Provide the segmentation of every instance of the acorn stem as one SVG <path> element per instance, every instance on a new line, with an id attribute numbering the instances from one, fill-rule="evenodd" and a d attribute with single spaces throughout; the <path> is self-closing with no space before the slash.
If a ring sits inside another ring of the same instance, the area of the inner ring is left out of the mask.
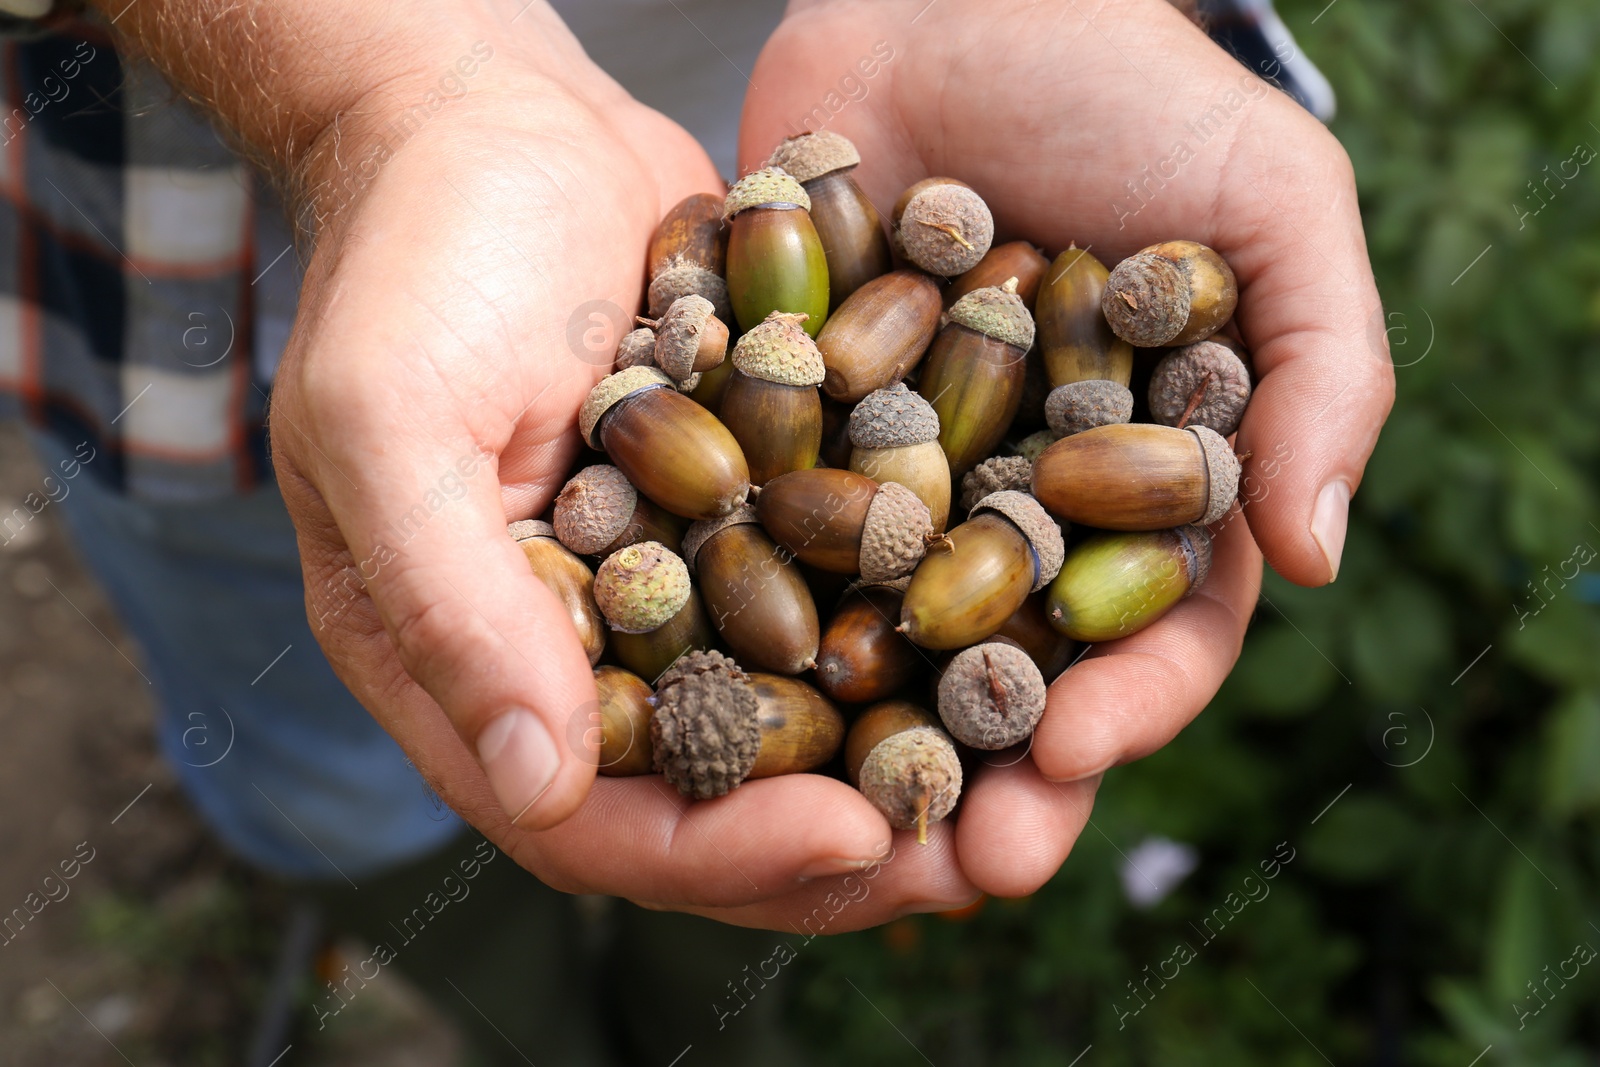
<path id="1" fill-rule="evenodd" d="M 1175 425 L 1180 429 L 1185 428 L 1196 410 L 1203 401 L 1209 389 L 1220 381 L 1215 372 L 1208 372 L 1204 378 L 1191 395 L 1184 410 Z"/>
<path id="2" fill-rule="evenodd" d="M 917 841 L 919 845 L 925 845 L 927 841 L 928 810 L 931 803 L 931 798 L 927 790 L 923 789 L 919 794 L 919 808 L 916 820 Z"/>

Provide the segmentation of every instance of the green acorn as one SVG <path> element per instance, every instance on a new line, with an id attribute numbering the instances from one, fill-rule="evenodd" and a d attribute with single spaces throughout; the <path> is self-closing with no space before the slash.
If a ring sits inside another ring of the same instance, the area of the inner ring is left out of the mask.
<path id="1" fill-rule="evenodd" d="M 810 200 L 802 185 L 780 168 L 772 167 L 752 172 L 733 186 L 724 204 L 724 218 L 730 228 L 727 255 L 727 287 L 736 320 L 742 329 L 751 330 L 775 311 L 806 315 L 805 331 L 814 337 L 824 324 L 829 313 L 829 275 L 824 247 L 809 214 Z"/>
<path id="2" fill-rule="evenodd" d="M 1203 526 L 1188 525 L 1165 530 L 1094 534 L 1073 548 L 1048 592 L 1047 615 L 1052 626 L 1073 639 L 1088 642 L 1107 641 L 1131 635 L 1157 621 L 1204 582 L 1209 573 L 1213 552 L 1211 536 Z"/>
<path id="3" fill-rule="evenodd" d="M 1005 286 L 977 289 L 952 305 L 947 322 L 933 342 L 918 379 L 918 390 L 936 410 L 940 424 L 939 440 L 954 475 L 962 475 L 993 453 L 1008 431 L 1020 405 L 1026 375 L 1025 358 L 1034 336 L 1033 322 L 1011 278 Z"/>

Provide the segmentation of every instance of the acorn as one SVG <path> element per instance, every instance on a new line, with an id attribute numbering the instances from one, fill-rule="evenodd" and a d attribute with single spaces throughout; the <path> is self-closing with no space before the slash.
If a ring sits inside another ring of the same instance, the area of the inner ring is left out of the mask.
<path id="1" fill-rule="evenodd" d="M 1025 651 L 1008 642 L 995 641 L 969 647 L 955 656 L 943 672 L 938 685 L 938 714 L 953 737 L 972 748 L 991 751 L 1007 748 L 1029 738 L 1046 708 L 1046 686 L 1039 669 Z"/>
<path id="2" fill-rule="evenodd" d="M 942 310 L 938 282 L 918 270 L 900 270 L 872 279 L 839 305 L 816 338 L 828 371 L 822 387 L 831 398 L 847 402 L 857 402 L 871 392 L 899 381 L 922 359 L 938 329 Z"/>
<path id="3" fill-rule="evenodd" d="M 1241 464 L 1224 438 L 1204 426 L 1190 426 L 1184 429 L 1150 424 L 1120 424 L 1097 427 L 1060 440 L 1045 450 L 1033 464 L 1033 493 L 1041 504 L 1056 517 L 1100 529 L 1130 531 L 1163 529 L 1189 523 L 1210 524 L 1224 517 L 1236 498 Z"/>
<path id="4" fill-rule="evenodd" d="M 896 630 L 905 589 L 910 580 L 903 578 L 884 583 L 855 583 L 847 590 L 822 634 L 816 661 L 816 684 L 831 698 L 846 703 L 866 703 L 886 699 L 910 684 L 927 665 L 927 657 Z"/>
<path id="5" fill-rule="evenodd" d="M 621 340 L 613 364 L 613 372 L 635 366 L 655 366 L 654 355 L 656 340 L 656 332 L 647 326 L 641 326 L 625 335 Z"/>
<path id="6" fill-rule="evenodd" d="M 1105 317 L 1115 334 L 1137 347 L 1184 346 L 1207 338 L 1219 330 L 1232 316 L 1238 300 L 1237 282 L 1231 268 L 1217 252 L 1193 241 L 1172 241 L 1150 246 L 1121 262 L 1110 272 L 1100 304 Z"/>
<path id="7" fill-rule="evenodd" d="M 748 666 L 784 675 L 795 675 L 814 666 L 818 652 L 820 624 L 812 594 L 797 565 L 774 543 L 759 524 L 755 510 L 747 504 L 726 516 L 693 524 L 684 538 L 683 555 L 715 628 L 737 659 Z"/>
<path id="8" fill-rule="evenodd" d="M 713 304 L 702 296 L 692 294 L 676 299 L 657 320 L 639 319 L 642 324 L 655 330 L 656 337 L 653 358 L 654 365 L 678 382 L 683 382 L 696 373 L 713 369 L 722 363 L 727 353 L 729 331 L 724 322 L 716 316 Z"/>
<path id="9" fill-rule="evenodd" d="M 688 651 L 712 648 L 716 641 L 682 559 L 660 543 L 647 541 L 624 548 L 603 560 L 594 577 L 594 599 L 612 631 L 612 646 L 623 666 L 646 679 L 653 679 Z"/>
<path id="10" fill-rule="evenodd" d="M 937 412 L 940 422 L 940 440 L 953 474 L 962 475 L 994 451 L 1006 434 L 1018 410 L 1025 377 L 1025 357 L 1034 337 L 1033 321 L 1018 295 L 1012 278 L 1003 286 L 977 290 L 958 301 L 948 312 L 948 321 L 934 340 L 916 386 Z"/>
<path id="11" fill-rule="evenodd" d="M 852 725 L 845 741 L 846 774 L 895 829 L 917 829 L 917 842 L 926 844 L 927 825 L 948 816 L 958 801 L 962 785 L 962 770 L 956 749 L 932 713 L 906 701 L 887 701 L 866 709 Z"/>
<path id="12" fill-rule="evenodd" d="M 722 400 L 733 371 L 733 363 L 729 360 L 724 360 L 717 368 L 694 375 L 696 384 L 687 391 L 693 400 L 715 415 L 720 414 Z"/>
<path id="13" fill-rule="evenodd" d="M 658 369 L 635 366 L 603 378 L 588 395 L 579 412 L 580 437 L 590 446 L 603 449 L 637 490 L 671 513 L 692 519 L 714 518 L 728 513 L 744 502 L 750 487 L 748 466 L 735 438 L 708 410 L 672 388 L 672 379 Z"/>
<path id="14" fill-rule="evenodd" d="M 946 534 L 942 545 L 933 546 L 915 572 L 902 604 L 899 631 L 921 647 L 936 649 L 960 649 L 993 635 L 1030 594 L 1046 586 L 1058 573 L 1064 554 L 1061 530 L 1032 497 L 1017 491 L 1004 491 L 982 499 L 968 520 Z"/>
<path id="15" fill-rule="evenodd" d="M 613 466 L 598 464 L 585 467 L 568 481 L 556 498 L 553 510 L 553 526 L 557 537 L 569 550 L 580 555 L 606 557 L 626 546 L 644 541 L 656 541 L 676 552 L 681 539 L 683 527 L 681 520 L 639 494 L 620 469 Z"/>
<path id="16" fill-rule="evenodd" d="M 1231 347 L 1210 339 L 1170 351 L 1155 367 L 1150 384 L 1148 398 L 1152 417 L 1159 423 L 1180 427 L 1191 425 L 1206 426 L 1225 438 L 1237 429 L 1251 395 L 1250 374 L 1244 362 Z"/>
<path id="17" fill-rule="evenodd" d="M 835 309 L 862 285 L 892 270 L 889 242 L 878 212 L 852 175 L 861 158 L 851 140 L 831 131 L 822 130 L 787 139 L 779 145 L 765 165 L 782 169 L 802 185 L 810 199 L 810 216 L 821 240 L 827 262 L 831 307 Z"/>
<path id="18" fill-rule="evenodd" d="M 666 268 L 652 278 L 647 288 L 647 305 L 650 318 L 660 318 L 675 301 L 688 296 L 699 296 L 710 302 L 717 317 L 725 323 L 733 321 L 733 311 L 727 284 L 724 277 L 692 262 L 679 258 L 669 262 Z"/>
<path id="19" fill-rule="evenodd" d="M 1009 490 L 1027 492 L 1031 490 L 1032 461 L 1020 456 L 994 456 L 981 463 L 963 477 L 961 506 L 964 512 L 970 513 L 979 501 L 993 493 Z"/>
<path id="20" fill-rule="evenodd" d="M 1058 437 L 1066 437 L 1098 426 L 1126 423 L 1132 419 L 1134 403 L 1132 392 L 1120 383 L 1102 379 L 1090 379 L 1058 386 L 1046 398 L 1045 416 L 1051 431 Z"/>
<path id="21" fill-rule="evenodd" d="M 838 750 L 844 734 L 844 720 L 835 707 L 813 688 L 794 679 L 762 674 L 747 674 L 731 659 L 716 651 L 688 654 L 661 677 L 656 694 L 656 708 L 650 724 L 655 766 L 679 792 L 702 800 L 722 796 L 748 778 L 807 772 L 826 763 Z"/>
<path id="22" fill-rule="evenodd" d="M 730 227 L 727 260 L 728 293 L 738 324 L 745 330 L 753 329 L 775 311 L 807 315 L 805 330 L 814 338 L 827 319 L 829 308 L 829 277 L 824 248 L 809 214 L 810 200 L 802 185 L 778 167 L 770 167 L 753 172 L 734 184 L 724 204 L 724 220 Z"/>
<path id="23" fill-rule="evenodd" d="M 751 484 L 759 486 L 784 473 L 816 467 L 822 439 L 822 408 L 818 389 L 825 372 L 822 358 L 813 340 L 800 328 L 806 316 L 774 312 L 738 340 L 731 361 L 735 367 L 722 397 L 719 417 L 740 445 L 749 466 Z"/>
<path id="24" fill-rule="evenodd" d="M 594 574 L 585 563 L 560 543 L 553 528 L 547 523 L 536 520 L 524 520 L 508 524 L 507 532 L 521 546 L 532 570 L 561 602 L 592 665 L 599 660 L 606 643 L 605 628 L 592 592 Z"/>
<path id="25" fill-rule="evenodd" d="M 597 770 L 600 774 L 615 777 L 636 776 L 652 773 L 653 763 L 649 726 L 654 709 L 652 701 L 653 691 L 650 685 L 627 670 L 610 665 L 595 668 L 594 675 L 599 705 L 600 752 Z"/>
<path id="26" fill-rule="evenodd" d="M 1102 379 L 1128 386 L 1132 370 L 1132 347 L 1112 330 L 1100 307 L 1109 271 L 1096 257 L 1074 245 L 1057 257 L 1045 277 L 1035 307 L 1039 343 L 1051 388 L 1083 380 Z"/>
<path id="27" fill-rule="evenodd" d="M 1001 626 L 993 636 L 994 640 L 1011 640 L 1023 649 L 1035 663 L 1047 685 L 1061 675 L 1073 662 L 1079 651 L 1078 643 L 1055 629 L 1048 616 L 1047 590 L 1028 595 L 1020 607 Z"/>
<path id="28" fill-rule="evenodd" d="M 1010 278 L 1017 278 L 1017 292 L 1030 312 L 1034 311 L 1038 293 L 1051 262 L 1034 246 L 1027 241 L 1015 241 L 992 247 L 974 267 L 952 279 L 943 294 L 944 307 L 948 308 L 963 296 L 980 288 L 1002 286 Z"/>
<path id="29" fill-rule="evenodd" d="M 866 581 L 888 580 L 907 574 L 919 564 L 932 531 L 929 508 L 910 489 L 893 482 L 880 483 L 851 471 L 818 467 L 782 475 L 765 485 L 757 498 L 756 509 L 761 522 L 773 539 L 805 563 L 838 574 L 858 574 Z"/>
<path id="30" fill-rule="evenodd" d="M 1074 546 L 1048 592 L 1047 613 L 1051 625 L 1064 634 L 1079 641 L 1098 642 L 1128 636 L 1157 621 L 1204 582 L 1209 573 L 1213 552 L 1211 535 L 1203 526 L 1187 525 L 1171 529 L 1136 532 L 1096 533 Z"/>
<path id="31" fill-rule="evenodd" d="M 871 393 L 856 406 L 849 418 L 849 434 L 852 447 L 848 468 L 881 483 L 889 480 L 909 488 L 928 507 L 933 533 L 942 533 L 947 524 L 951 500 L 951 477 L 948 461 L 939 442 L 939 416 L 923 397 L 900 383 Z"/>
<path id="32" fill-rule="evenodd" d="M 693 265 L 713 274 L 721 275 L 725 269 L 727 234 L 721 222 L 725 196 L 708 193 L 695 193 L 685 198 L 673 207 L 660 221 L 648 246 L 647 263 L 647 277 L 653 279 L 676 263 Z"/>
<path id="33" fill-rule="evenodd" d="M 975 267 L 989 250 L 994 236 L 994 221 L 986 202 L 969 186 L 953 178 L 933 177 L 915 183 L 903 192 L 892 212 L 893 246 L 907 259 L 929 273 L 947 277 L 961 274 Z"/>

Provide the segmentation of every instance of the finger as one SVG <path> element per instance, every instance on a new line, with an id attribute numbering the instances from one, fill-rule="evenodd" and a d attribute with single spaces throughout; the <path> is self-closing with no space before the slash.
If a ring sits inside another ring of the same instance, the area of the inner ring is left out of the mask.
<path id="1" fill-rule="evenodd" d="M 956 837 L 961 868 L 973 885 L 997 897 L 1019 897 L 1034 892 L 1056 873 L 1087 823 L 1099 778 L 1064 783 L 1048 782 L 1029 758 L 1006 760 L 1006 754 L 994 753 L 978 768 L 964 792 Z"/>
<path id="2" fill-rule="evenodd" d="M 1214 542 L 1213 566 L 1207 582 L 1156 623 L 1134 635 L 1098 645 L 1050 686 L 1046 711 L 1034 733 L 1032 759 L 1046 778 L 1062 782 L 1089 778 L 1158 750 L 1176 736 L 1210 701 L 1238 658 L 1245 630 L 1260 592 L 1261 556 L 1236 511 L 1224 520 Z"/>

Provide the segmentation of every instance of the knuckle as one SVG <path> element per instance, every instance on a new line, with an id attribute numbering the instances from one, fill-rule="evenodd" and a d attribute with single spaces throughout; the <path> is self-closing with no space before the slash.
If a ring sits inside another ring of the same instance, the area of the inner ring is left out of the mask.
<path id="1" fill-rule="evenodd" d="M 446 682 L 460 670 L 459 651 L 465 647 L 471 647 L 479 640 L 480 621 L 468 606 L 451 601 L 433 599 L 403 610 L 393 620 L 389 628 L 397 656 L 408 674 L 428 688 Z"/>

